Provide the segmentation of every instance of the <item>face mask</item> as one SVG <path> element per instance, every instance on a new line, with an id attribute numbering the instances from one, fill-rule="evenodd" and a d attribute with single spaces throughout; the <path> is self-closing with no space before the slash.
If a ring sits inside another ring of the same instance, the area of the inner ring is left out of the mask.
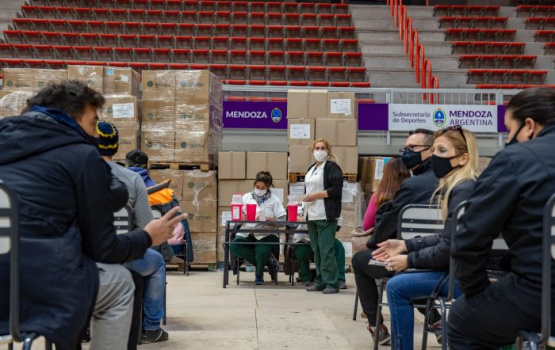
<path id="1" fill-rule="evenodd" d="M 518 129 L 517 131 L 513 137 L 510 141 L 505 143 L 505 147 L 518 143 L 517 137 L 520 132 L 525 125 L 524 122 Z"/>
<path id="2" fill-rule="evenodd" d="M 313 152 L 314 158 L 315 158 L 317 162 L 322 162 L 328 159 L 328 155 L 327 151 L 323 150 L 316 150 Z"/>
<path id="3" fill-rule="evenodd" d="M 255 195 L 259 197 L 263 196 L 267 193 L 267 189 L 263 190 L 257 189 L 255 187 L 254 191 Z"/>
<path id="4" fill-rule="evenodd" d="M 407 148 L 406 148 L 401 157 L 402 160 L 408 169 L 412 169 L 422 163 L 422 159 L 421 152 L 415 152 Z"/>
<path id="5" fill-rule="evenodd" d="M 98 147 L 99 145 L 99 139 L 98 137 L 94 137 L 87 134 L 85 134 L 85 137 L 89 144 L 94 145 L 92 146 Z"/>
<path id="6" fill-rule="evenodd" d="M 434 155 L 432 155 L 431 159 L 431 163 L 432 169 L 436 177 L 440 179 L 445 177 L 448 174 L 454 169 L 458 167 L 453 167 L 451 164 L 450 160 L 457 157 L 458 156 L 448 157 L 450 158 L 445 158 Z"/>

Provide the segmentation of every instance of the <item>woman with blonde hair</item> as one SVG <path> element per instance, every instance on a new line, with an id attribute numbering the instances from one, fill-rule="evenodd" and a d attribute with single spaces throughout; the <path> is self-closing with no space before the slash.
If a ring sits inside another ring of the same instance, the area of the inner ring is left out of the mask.
<path id="1" fill-rule="evenodd" d="M 388 281 L 387 288 L 387 297 L 391 315 L 392 339 L 392 349 L 413 350 L 414 314 L 412 300 L 426 298 L 435 292 L 439 295 L 447 295 L 448 283 L 444 282 L 448 276 L 448 269 L 450 257 L 450 243 L 453 232 L 451 223 L 453 212 L 458 205 L 469 198 L 478 175 L 477 171 L 479 159 L 475 136 L 469 131 L 457 126 L 438 130 L 434 136 L 434 151 L 431 162 L 434 173 L 440 180 L 439 185 L 432 198 L 432 202 L 439 204 L 445 225 L 441 235 L 420 236 L 407 240 L 388 240 L 377 245 L 381 247 L 373 253 L 375 259 L 387 262 L 386 270 L 401 272 L 408 268 L 438 270 L 431 272 L 422 272 L 398 274 Z M 436 328 L 442 325 L 437 323 Z M 458 290 L 456 295 L 461 294 Z"/>
<path id="2" fill-rule="evenodd" d="M 341 214 L 341 204 L 343 184 L 343 176 L 342 171 L 331 151 L 331 147 L 328 141 L 324 139 L 317 139 L 313 144 L 311 149 L 316 162 L 309 168 L 305 178 L 305 196 L 303 200 L 304 213 L 308 228 L 311 248 L 314 253 L 314 260 L 316 267 L 316 277 L 313 286 L 309 287 L 306 291 L 321 291 L 326 294 L 338 293 L 338 269 L 335 257 L 334 243 L 337 226 L 337 221 Z"/>

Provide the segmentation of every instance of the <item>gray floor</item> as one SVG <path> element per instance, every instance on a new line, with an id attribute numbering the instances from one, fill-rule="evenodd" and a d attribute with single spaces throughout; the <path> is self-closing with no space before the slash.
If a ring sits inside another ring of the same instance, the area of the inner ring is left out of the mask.
<path id="1" fill-rule="evenodd" d="M 372 342 L 366 327 L 366 320 L 359 317 L 356 322 L 351 320 L 355 293 L 354 278 L 352 274 L 347 275 L 348 290 L 342 290 L 340 294 L 326 295 L 319 293 L 308 293 L 298 284 L 292 286 L 286 282 L 288 277 L 280 273 L 280 285 L 268 284 L 261 286 L 253 286 L 254 274 L 243 272 L 241 276 L 242 282 L 237 286 L 234 281 L 226 290 L 222 288 L 222 272 L 192 271 L 188 277 L 176 272 L 168 272 L 168 325 L 164 327 L 169 333 L 170 340 L 166 342 L 139 346 L 140 350 L 186 349 L 201 350 L 223 349 L 228 350 L 253 349 L 288 349 L 317 350 L 334 349 L 342 350 L 353 349 L 371 349 Z M 420 348 L 422 324 L 420 315 L 417 315 L 416 325 L 415 350 Z M 427 344 L 429 349 L 440 349 L 433 335 Z M 387 309 L 385 312 L 386 324 L 390 323 Z M 43 348 L 39 341 L 34 348 Z M 390 347 L 379 347 L 384 350 Z"/>

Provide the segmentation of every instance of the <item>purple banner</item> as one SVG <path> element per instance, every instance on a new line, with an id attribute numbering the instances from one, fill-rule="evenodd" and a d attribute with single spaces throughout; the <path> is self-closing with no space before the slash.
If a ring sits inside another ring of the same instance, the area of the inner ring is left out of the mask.
<path id="1" fill-rule="evenodd" d="M 225 128 L 264 129 L 287 129 L 287 102 L 258 102 L 236 101 L 224 101 L 223 108 L 224 106 L 223 124 Z M 365 104 L 358 104 L 358 124 L 359 130 L 368 131 L 388 131 L 388 104 Z M 507 132 L 504 123 L 504 116 L 506 109 L 505 105 L 497 106 L 498 117 L 498 132 Z"/>
<path id="2" fill-rule="evenodd" d="M 371 130 L 388 131 L 388 104 L 370 104 L 367 103 L 363 104 L 358 104 L 358 124 L 359 130 Z"/>
<path id="3" fill-rule="evenodd" d="M 505 126 L 504 117 L 506 110 L 506 106 L 504 105 L 499 105 L 497 106 L 498 120 L 498 132 L 507 132 L 507 130 Z"/>
<path id="4" fill-rule="evenodd" d="M 224 128 L 272 129 L 287 129 L 287 102 L 254 102 L 232 101 L 224 101 L 223 106 L 223 122 Z"/>

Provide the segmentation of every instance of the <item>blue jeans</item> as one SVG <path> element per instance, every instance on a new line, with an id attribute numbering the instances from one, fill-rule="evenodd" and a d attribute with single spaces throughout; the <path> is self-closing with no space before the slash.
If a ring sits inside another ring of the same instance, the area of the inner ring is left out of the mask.
<path id="1" fill-rule="evenodd" d="M 414 307 L 411 300 L 418 299 L 423 299 L 429 297 L 434 291 L 438 283 L 445 274 L 442 270 L 437 272 L 423 272 L 405 273 L 397 275 L 390 279 L 387 283 L 387 300 L 390 308 L 391 320 L 392 339 L 391 343 L 394 350 L 409 350 L 413 349 L 414 337 Z M 445 296 L 448 292 L 449 284 L 447 281 L 439 293 L 439 296 Z M 456 286 L 455 296 L 462 294 Z"/>
<path id="2" fill-rule="evenodd" d="M 163 301 L 165 288 L 165 264 L 161 254 L 154 250 L 149 248 L 141 259 L 137 259 L 130 262 L 125 263 L 124 266 L 146 278 L 145 281 L 143 301 L 143 329 L 149 331 L 160 329 L 160 321 L 164 315 Z"/>

